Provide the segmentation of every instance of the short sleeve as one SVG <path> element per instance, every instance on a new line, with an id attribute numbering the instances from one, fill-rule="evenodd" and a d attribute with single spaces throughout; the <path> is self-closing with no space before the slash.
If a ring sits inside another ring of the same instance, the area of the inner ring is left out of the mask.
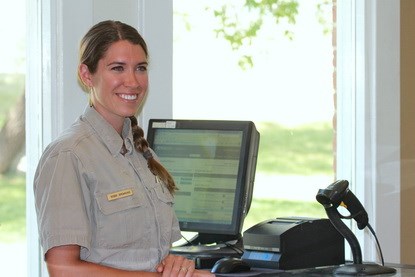
<path id="1" fill-rule="evenodd" d="M 91 236 L 90 226 L 88 218 L 87 209 L 89 196 L 85 197 L 88 192 L 83 179 L 82 165 L 74 153 L 70 151 L 62 151 L 55 154 L 42 158 L 36 173 L 34 183 L 34 190 L 40 241 L 43 248 L 43 254 L 53 247 L 63 245 L 75 244 L 89 249 Z"/>

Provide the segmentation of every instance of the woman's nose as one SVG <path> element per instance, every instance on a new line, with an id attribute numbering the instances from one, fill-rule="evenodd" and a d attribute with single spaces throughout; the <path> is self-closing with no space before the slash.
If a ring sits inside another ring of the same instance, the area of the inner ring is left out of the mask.
<path id="1" fill-rule="evenodd" d="M 125 81 L 125 85 L 129 87 L 137 87 L 139 86 L 139 82 L 138 77 L 134 71 L 132 72 L 127 73 L 126 79 Z"/>

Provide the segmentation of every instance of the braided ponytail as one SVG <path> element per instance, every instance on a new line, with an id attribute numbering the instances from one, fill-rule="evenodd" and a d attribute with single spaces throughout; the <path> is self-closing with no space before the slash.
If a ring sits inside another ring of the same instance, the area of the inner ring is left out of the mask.
<path id="1" fill-rule="evenodd" d="M 144 132 L 142 128 L 138 126 L 137 118 L 134 116 L 130 116 L 133 137 L 134 145 L 137 151 L 143 154 L 144 157 L 147 161 L 148 167 L 152 173 L 164 183 L 167 187 L 170 193 L 173 194 L 178 189 L 171 174 L 155 159 L 149 149 L 149 145 L 147 141 L 144 137 Z"/>

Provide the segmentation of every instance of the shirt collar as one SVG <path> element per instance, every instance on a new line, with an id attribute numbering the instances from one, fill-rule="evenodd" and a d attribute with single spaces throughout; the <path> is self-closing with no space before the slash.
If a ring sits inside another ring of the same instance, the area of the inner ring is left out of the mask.
<path id="1" fill-rule="evenodd" d="M 81 120 L 85 121 L 90 124 L 91 128 L 95 130 L 95 131 L 102 141 L 108 148 L 112 155 L 120 154 L 122 147 L 124 141 L 127 151 L 126 155 L 132 153 L 133 149 L 133 139 L 131 127 L 131 122 L 129 118 L 125 118 L 122 133 L 122 138 L 118 133 L 94 108 L 88 105 L 85 110 L 82 116 Z"/>

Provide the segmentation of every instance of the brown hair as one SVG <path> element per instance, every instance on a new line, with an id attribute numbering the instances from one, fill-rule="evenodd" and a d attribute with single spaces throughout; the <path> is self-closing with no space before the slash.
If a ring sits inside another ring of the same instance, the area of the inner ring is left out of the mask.
<path id="1" fill-rule="evenodd" d="M 148 50 L 145 41 L 135 28 L 119 21 L 106 20 L 98 23 L 91 28 L 81 40 L 79 52 L 79 64 L 85 64 L 92 74 L 96 72 L 99 60 L 104 57 L 105 54 L 109 47 L 114 43 L 121 40 L 126 40 L 133 44 L 141 46 L 148 59 Z M 143 154 L 147 161 L 148 167 L 152 173 L 166 185 L 170 193 L 174 193 L 177 189 L 174 180 L 170 174 L 153 156 L 149 149 L 149 145 L 144 136 L 144 132 L 141 127 L 139 127 L 135 116 L 130 116 L 134 145 L 137 151 Z M 81 79 L 78 71 L 78 77 L 82 84 L 83 84 Z"/>
<path id="2" fill-rule="evenodd" d="M 148 167 L 152 173 L 162 181 L 167 187 L 169 191 L 173 194 L 177 189 L 173 178 L 169 172 L 155 159 L 149 149 L 149 145 L 147 141 L 144 137 L 144 132 L 142 128 L 138 126 L 137 120 L 135 116 L 130 117 L 131 122 L 133 137 L 134 145 L 137 150 L 143 154 L 147 161 Z"/>

